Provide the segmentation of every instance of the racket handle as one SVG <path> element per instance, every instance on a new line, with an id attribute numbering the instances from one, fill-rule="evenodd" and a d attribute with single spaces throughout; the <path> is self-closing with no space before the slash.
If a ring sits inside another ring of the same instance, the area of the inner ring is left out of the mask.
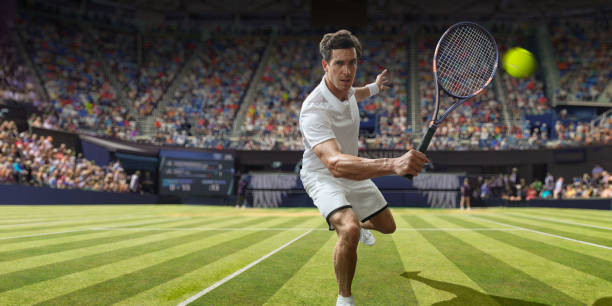
<path id="1" fill-rule="evenodd" d="M 432 138 L 437 130 L 437 126 L 435 125 L 430 125 L 427 131 L 417 149 L 419 151 L 425 154 Z M 413 176 L 409 174 L 404 176 L 407 178 L 412 180 Z"/>

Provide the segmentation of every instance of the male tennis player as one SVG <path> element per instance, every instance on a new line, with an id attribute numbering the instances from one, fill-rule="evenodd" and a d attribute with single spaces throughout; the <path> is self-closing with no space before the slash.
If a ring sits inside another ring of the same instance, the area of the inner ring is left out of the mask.
<path id="1" fill-rule="evenodd" d="M 305 148 L 301 178 L 307 192 L 329 224 L 330 230 L 336 230 L 338 237 L 333 256 L 334 267 L 339 289 L 337 305 L 354 305 L 351 289 L 351 285 L 356 266 L 357 254 L 357 245 L 360 240 L 367 245 L 373 245 L 376 238 L 366 229 L 372 229 L 387 234 L 393 233 L 396 228 L 395 222 L 384 198 L 370 178 L 392 174 L 403 175 L 409 174 L 416 176 L 428 160 L 421 152 L 410 150 L 399 158 L 367 159 L 358 157 L 358 136 L 360 120 L 357 102 L 374 95 L 387 88 L 387 69 L 378 75 L 375 82 L 359 88 L 352 87 L 357 69 L 357 62 L 361 54 L 361 46 L 359 40 L 347 30 L 341 30 L 335 33 L 329 33 L 324 36 L 319 46 L 322 57 L 322 64 L 325 74 L 321 82 L 305 100 L 301 109 L 299 122 Z"/>

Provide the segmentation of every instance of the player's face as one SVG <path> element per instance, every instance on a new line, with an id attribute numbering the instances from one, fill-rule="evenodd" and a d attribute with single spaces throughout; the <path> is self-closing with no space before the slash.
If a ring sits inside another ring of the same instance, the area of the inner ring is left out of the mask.
<path id="1" fill-rule="evenodd" d="M 355 48 L 350 48 L 346 49 L 333 49 L 331 58 L 329 62 L 323 61 L 323 67 L 327 75 L 327 80 L 333 86 L 335 90 L 343 92 L 348 92 L 354 81 L 357 65 L 357 57 Z"/>

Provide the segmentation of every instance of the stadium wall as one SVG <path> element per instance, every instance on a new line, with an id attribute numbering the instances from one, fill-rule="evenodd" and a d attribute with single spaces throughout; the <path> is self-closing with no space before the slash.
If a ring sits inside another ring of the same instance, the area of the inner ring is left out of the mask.
<path id="1" fill-rule="evenodd" d="M 72 190 L 62 189 L 56 189 L 45 187 L 35 187 L 19 185 L 0 185 L 0 205 L 77 205 L 82 204 L 86 205 L 97 204 L 155 204 L 160 202 L 156 195 L 148 194 L 124 193 L 102 192 L 91 191 L 71 189 Z"/>
<path id="2" fill-rule="evenodd" d="M 547 172 L 551 172 L 555 177 L 563 176 L 567 179 L 590 171 L 597 162 L 605 169 L 612 169 L 612 145 L 601 145 L 597 146 L 582 146 L 553 149 L 524 150 L 484 151 L 431 151 L 426 153 L 433 163 L 434 171 L 439 172 L 465 173 L 472 174 L 490 174 L 509 173 L 512 167 L 518 168 L 520 176 L 531 182 L 534 178 L 543 179 Z M 90 142 L 94 139 L 100 139 L 102 146 L 112 153 L 118 152 L 153 157 L 157 157 L 160 149 L 167 148 L 147 144 L 143 144 L 113 139 L 103 139 L 60 131 L 37 128 L 32 128 L 32 132 L 42 135 L 51 135 L 54 139 L 54 146 L 64 143 L 78 152 L 83 152 L 82 140 Z M 272 166 L 273 162 L 278 162 L 292 169 L 301 161 L 303 151 L 259 151 L 225 150 L 234 154 L 236 162 L 236 169 L 242 172 L 254 170 L 275 170 Z M 360 156 L 368 158 L 379 158 L 400 156 L 405 150 L 367 150 L 358 152 Z M 180 148 L 186 151 L 214 151 L 214 149 Z M 176 146 L 171 146 L 167 149 L 176 149 Z"/>
<path id="3" fill-rule="evenodd" d="M 608 198 L 591 198 L 589 199 L 563 199 L 559 200 L 549 199 L 536 199 L 528 201 L 509 201 L 501 199 L 495 199 L 485 200 L 471 206 L 474 207 L 532 207 L 555 208 L 589 209 L 606 210 L 612 210 L 612 199 Z"/>

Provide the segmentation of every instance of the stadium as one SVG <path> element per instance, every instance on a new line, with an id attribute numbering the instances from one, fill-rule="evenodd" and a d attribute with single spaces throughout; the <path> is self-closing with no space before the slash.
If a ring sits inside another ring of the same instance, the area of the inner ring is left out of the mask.
<path id="1" fill-rule="evenodd" d="M 181 1 L 119 0 L 7 0 L 0 7 L 0 305 L 333 305 L 534 305 L 612 305 L 612 4 L 608 1 L 545 1 L 275 0 Z M 460 39 L 444 44 L 458 26 L 471 26 L 478 32 L 463 40 L 487 39 L 487 44 L 445 56 L 464 42 Z M 323 36 L 343 29 L 358 38 L 358 45 L 330 46 L 327 58 Z M 508 55 L 519 47 L 533 59 L 534 70 L 518 75 Z M 475 82 L 477 72 L 484 76 L 482 85 L 463 95 L 452 92 L 464 83 L 445 74 L 466 66 L 461 78 Z M 346 294 L 343 267 L 345 246 L 355 256 Z M 334 73 L 353 74 L 341 98 Z M 309 106 L 334 100 L 344 108 L 311 110 Z M 362 212 L 375 194 L 384 197 L 375 209 Z M 346 48 L 356 55 L 351 63 L 337 60 Z M 345 138 L 336 128 L 344 123 L 344 111 L 351 133 Z M 377 227 L 384 214 L 391 218 L 387 226 Z M 470 62 L 464 59 L 485 53 L 487 46 L 493 51 Z M 311 113 L 328 121 L 307 121 Z M 344 220 L 358 227 L 354 236 Z M 336 136 L 319 136 L 333 127 Z M 438 102 L 444 118 L 438 122 Z"/>

